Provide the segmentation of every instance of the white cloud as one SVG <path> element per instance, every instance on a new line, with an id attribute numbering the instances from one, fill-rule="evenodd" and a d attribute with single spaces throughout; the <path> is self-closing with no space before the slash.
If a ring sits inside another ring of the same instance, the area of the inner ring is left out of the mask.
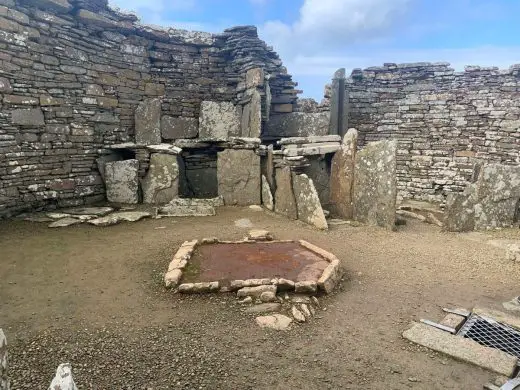
<path id="1" fill-rule="evenodd" d="M 287 24 L 280 21 L 268 21 L 260 29 L 263 37 L 285 56 L 291 57 L 298 53 L 306 54 L 331 50 L 353 43 L 377 37 L 389 29 L 403 13 L 411 0 L 305 0 L 299 11 L 299 18 L 293 24 Z"/>

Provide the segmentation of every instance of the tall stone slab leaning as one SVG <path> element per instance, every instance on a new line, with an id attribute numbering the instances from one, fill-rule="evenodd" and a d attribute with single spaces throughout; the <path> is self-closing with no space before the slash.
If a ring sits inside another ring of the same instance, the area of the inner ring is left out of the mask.
<path id="1" fill-rule="evenodd" d="M 139 200 L 138 187 L 139 189 L 138 177 L 139 161 L 134 159 L 126 160 L 105 163 L 105 178 L 106 194 L 108 202 L 127 204 L 136 204 Z"/>
<path id="2" fill-rule="evenodd" d="M 353 218 L 353 192 L 355 169 L 355 164 L 358 134 L 357 129 L 349 129 L 343 140 L 341 147 L 335 154 L 332 160 L 330 182 L 330 193 L 329 204 L 330 210 L 335 216 L 349 220 Z"/>
<path id="3" fill-rule="evenodd" d="M 298 219 L 298 212 L 293 188 L 292 175 L 291 171 L 289 167 L 275 168 L 275 181 L 276 185 L 275 198 L 275 212 L 294 220 Z"/>
<path id="4" fill-rule="evenodd" d="M 8 364 L 7 357 L 8 359 L 7 350 L 7 341 L 2 329 L 0 327 L 0 390 L 9 390 L 10 387 L 8 377 Z"/>
<path id="5" fill-rule="evenodd" d="M 157 153 L 151 155 L 149 168 L 145 177 L 141 183 L 143 194 L 143 203 L 148 204 L 153 204 L 158 205 L 167 203 L 178 196 L 179 178 L 179 167 L 176 155 Z"/>
<path id="6" fill-rule="evenodd" d="M 69 363 L 65 363 L 59 365 L 57 369 L 56 374 L 52 381 L 50 385 L 49 390 L 78 390 L 78 389 L 73 379 L 71 366 Z"/>
<path id="7" fill-rule="evenodd" d="M 299 175 L 295 174 L 292 181 L 293 183 L 294 196 L 295 196 L 298 214 L 298 219 L 316 227 L 316 228 L 324 230 L 328 229 L 328 225 L 322 208 L 318 194 L 312 180 L 307 175 L 303 174 Z"/>
<path id="8" fill-rule="evenodd" d="M 261 203 L 261 182 L 260 157 L 252 150 L 246 150 L 228 149 L 218 153 L 217 166 L 218 192 L 223 198 L 226 205 L 257 205 Z"/>
<path id="9" fill-rule="evenodd" d="M 355 220 L 371 225 L 380 226 L 391 230 L 395 230 L 396 202 L 397 191 L 396 174 L 397 141 L 393 140 L 384 140 L 370 143 L 363 149 L 356 154 L 356 168 L 354 182 L 353 199 L 354 203 L 353 216 Z"/>
<path id="10" fill-rule="evenodd" d="M 156 98 L 152 99 L 146 99 L 139 104 L 135 112 L 135 140 L 137 144 L 150 145 L 161 143 L 161 100 Z"/>

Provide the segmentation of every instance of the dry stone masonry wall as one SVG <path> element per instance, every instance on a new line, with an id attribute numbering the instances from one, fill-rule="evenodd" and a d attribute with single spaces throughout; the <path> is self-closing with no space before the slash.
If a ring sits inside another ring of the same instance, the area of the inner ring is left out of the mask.
<path id="1" fill-rule="evenodd" d="M 226 102 L 235 106 L 242 136 L 258 137 L 271 113 L 292 111 L 296 106 L 295 86 L 276 53 L 257 37 L 256 28 L 249 26 L 231 28 L 218 35 L 140 25 L 135 16 L 111 9 L 105 0 L 0 0 L 0 216 L 31 208 L 48 205 L 71 206 L 105 199 L 105 188 L 95 159 L 109 154 L 112 145 L 131 142 L 154 144 L 181 138 L 197 138 L 199 134 L 198 122 L 202 101 Z M 123 157 L 139 159 L 139 178 L 145 177 L 151 152 L 140 148 Z M 135 133 L 147 129 L 147 137 L 140 139 Z"/>
<path id="2" fill-rule="evenodd" d="M 392 138 L 399 140 L 397 170 L 399 197 L 444 202 L 447 194 L 462 191 L 471 180 L 475 161 L 514 164 L 520 163 L 520 65 L 516 65 L 507 70 L 495 68 L 467 67 L 464 72 L 456 72 L 445 63 L 419 63 L 399 65 L 393 64 L 353 71 L 351 77 L 345 82 L 349 103 L 349 126 L 357 128 L 360 134 L 360 145 L 373 141 Z"/>

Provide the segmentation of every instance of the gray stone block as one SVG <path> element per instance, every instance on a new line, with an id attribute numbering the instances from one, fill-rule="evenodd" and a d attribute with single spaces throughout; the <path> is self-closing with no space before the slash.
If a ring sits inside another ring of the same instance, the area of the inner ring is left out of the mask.
<path id="1" fill-rule="evenodd" d="M 276 185 L 275 198 L 275 212 L 294 220 L 298 219 L 298 214 L 295 196 L 293 190 L 292 175 L 289 167 L 275 168 L 275 181 Z"/>
<path id="2" fill-rule="evenodd" d="M 160 144 L 161 142 L 161 103 L 160 99 L 155 98 L 153 99 L 148 99 L 141 102 L 138 106 L 135 112 L 135 140 L 137 144 L 149 145 Z"/>
<path id="3" fill-rule="evenodd" d="M 12 123 L 16 125 L 33 126 L 44 126 L 45 122 L 42 110 L 39 108 L 34 108 L 30 109 L 16 109 L 12 111 Z"/>
<path id="4" fill-rule="evenodd" d="M 265 135 L 276 137 L 295 137 L 318 136 L 327 135 L 329 126 L 329 112 L 316 113 L 312 113 L 294 112 L 294 113 L 275 115 L 272 116 L 267 123 Z"/>
<path id="5" fill-rule="evenodd" d="M 139 161 L 134 159 L 121 161 L 111 162 L 105 163 L 105 181 L 107 198 L 109 202 L 128 204 L 135 204 L 139 202 L 138 189 L 138 177 Z"/>
<path id="6" fill-rule="evenodd" d="M 199 135 L 201 139 L 216 140 L 226 140 L 232 136 L 240 136 L 241 132 L 241 119 L 237 109 L 231 102 L 225 102 L 203 101 L 201 105 L 199 121 Z"/>
<path id="7" fill-rule="evenodd" d="M 161 119 L 161 130 L 162 138 L 166 140 L 184 139 L 191 138 L 196 138 L 198 134 L 198 120 L 194 118 L 181 117 L 163 116 Z"/>

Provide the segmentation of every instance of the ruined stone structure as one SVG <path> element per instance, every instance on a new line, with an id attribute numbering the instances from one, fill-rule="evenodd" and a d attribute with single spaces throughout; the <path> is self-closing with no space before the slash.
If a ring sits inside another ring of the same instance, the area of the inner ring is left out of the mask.
<path id="1" fill-rule="evenodd" d="M 462 191 L 471 180 L 475 162 L 491 162 L 514 165 L 520 163 L 520 65 L 516 65 L 507 70 L 499 70 L 495 68 L 467 67 L 464 72 L 456 72 L 445 63 L 392 64 L 353 71 L 345 86 L 348 97 L 348 125 L 359 130 L 360 146 L 368 142 L 392 138 L 398 140 L 397 179 L 400 198 L 413 198 L 421 200 L 444 202 L 449 193 Z"/>
<path id="2" fill-rule="evenodd" d="M 260 137 L 268 119 L 279 113 L 291 113 L 295 107 L 297 92 L 279 57 L 259 39 L 255 27 L 235 27 L 216 35 L 172 29 L 161 29 L 139 24 L 136 17 L 108 8 L 106 0 L 0 0 L 0 215 L 10 215 L 21 210 L 50 205 L 69 206 L 105 200 L 104 171 L 106 162 L 135 159 L 138 163 L 137 175 L 150 189 L 144 194 L 145 202 L 154 203 L 153 194 L 160 193 L 159 198 L 176 195 L 169 182 L 146 177 L 151 161 L 154 167 L 166 159 L 152 155 L 163 151 L 149 147 L 166 142 L 182 144 L 182 152 L 171 153 L 179 156 L 178 166 L 170 163 L 166 169 L 179 173 L 181 195 L 201 197 L 216 196 L 216 156 L 226 145 L 204 144 L 197 141 L 227 141 L 229 137 Z M 213 182 L 214 189 L 200 186 L 206 182 Z"/>

